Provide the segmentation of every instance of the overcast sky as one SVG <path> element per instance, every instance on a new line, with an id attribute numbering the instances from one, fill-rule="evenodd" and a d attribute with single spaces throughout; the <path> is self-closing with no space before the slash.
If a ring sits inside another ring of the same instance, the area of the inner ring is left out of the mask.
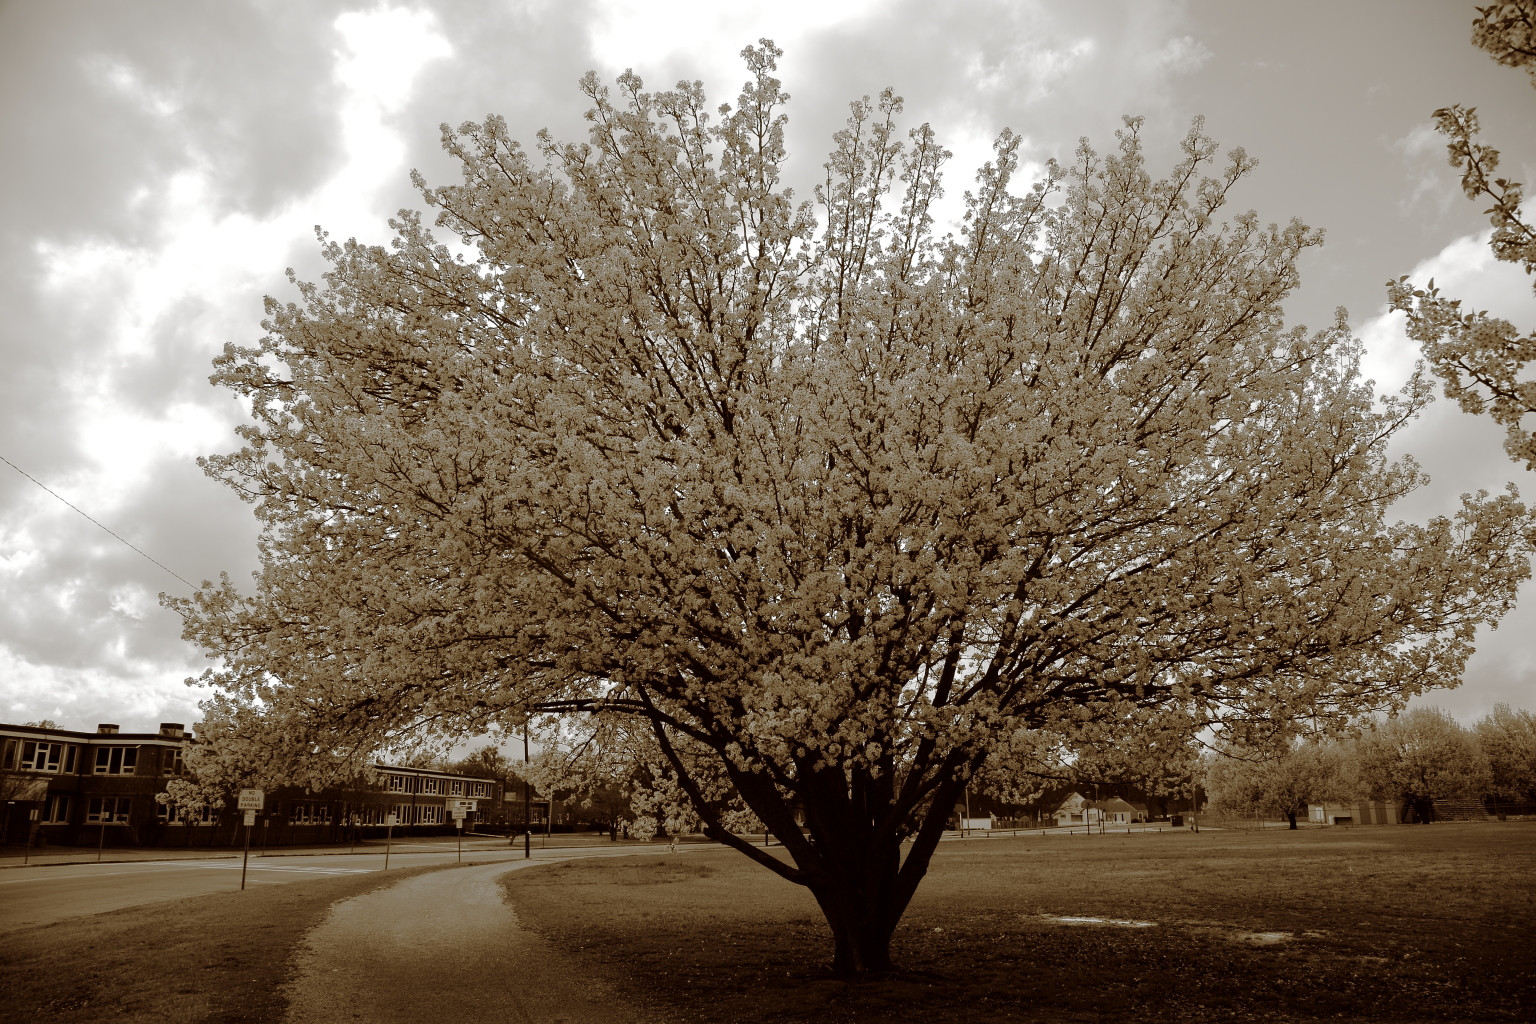
<path id="1" fill-rule="evenodd" d="M 1026 160 L 1068 157 L 1081 135 L 1108 149 L 1121 114 L 1144 114 L 1155 157 L 1166 157 L 1198 113 L 1223 145 L 1243 145 L 1261 164 L 1235 201 L 1276 222 L 1296 216 L 1327 231 L 1328 244 L 1303 263 L 1304 287 L 1287 307 L 1293 321 L 1323 328 L 1340 305 L 1369 347 L 1369 373 L 1395 389 L 1415 354 L 1384 306 L 1384 281 L 1409 272 L 1529 328 L 1536 320 L 1530 285 L 1519 269 L 1491 261 L 1481 207 L 1462 198 L 1429 115 L 1452 101 L 1475 105 L 1510 177 L 1531 182 L 1536 164 L 1536 97 L 1525 74 L 1497 66 L 1468 42 L 1473 2 L 1098 3 L 782 0 L 758 5 L 630 0 L 369 6 L 319 2 L 127 3 L 0 0 L 0 454 L 171 570 L 160 569 L 9 467 L 0 463 L 0 722 L 52 718 L 67 728 L 151 729 L 162 720 L 197 722 L 199 693 L 182 682 L 208 665 L 156 597 L 227 571 L 240 582 L 255 568 L 255 522 L 248 507 L 198 470 L 197 455 L 231 450 L 242 409 L 208 382 L 211 361 L 226 343 L 258 338 L 263 295 L 293 298 L 283 268 L 318 274 L 314 227 L 376 243 L 387 239 L 386 217 L 416 200 L 407 173 L 417 167 L 435 184 L 457 176 L 438 146 L 438 125 L 501 114 L 525 142 L 542 126 L 567 139 L 582 133 L 579 76 L 590 68 L 609 79 L 632 66 L 653 89 L 700 78 L 714 101 L 733 100 L 745 76 L 738 51 L 765 35 L 786 50 L 779 73 L 791 95 L 791 176 L 806 195 L 851 100 L 893 85 L 912 123 L 930 121 L 955 155 L 948 182 L 952 205 L 1004 126 L 1024 136 Z M 1414 519 L 1454 509 L 1459 492 L 1516 481 L 1536 499 L 1536 483 L 1502 454 L 1501 432 L 1441 402 L 1402 439 L 1434 478 L 1401 512 Z M 1536 587 L 1527 587 L 1521 607 L 1481 642 L 1461 688 L 1428 697 L 1469 723 L 1501 700 L 1536 710 Z"/>

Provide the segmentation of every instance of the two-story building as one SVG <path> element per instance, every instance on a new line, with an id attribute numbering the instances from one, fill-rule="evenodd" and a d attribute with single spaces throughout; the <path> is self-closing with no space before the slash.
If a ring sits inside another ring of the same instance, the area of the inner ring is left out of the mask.
<path id="1" fill-rule="evenodd" d="M 233 793 L 224 808 L 182 808 L 162 797 L 169 782 L 183 773 L 186 747 L 195 741 L 181 723 L 162 723 L 157 733 L 122 733 L 115 724 L 102 724 L 93 734 L 40 726 L 0 725 L 0 842 L 18 843 L 30 834 L 54 844 L 120 846 L 195 846 L 237 842 L 242 816 L 234 808 Z M 373 782 L 312 793 L 295 786 L 269 791 L 251 841 L 271 845 L 336 842 L 385 832 L 388 815 L 395 814 L 396 834 L 424 834 L 454 830 L 448 801 L 469 800 L 469 826 L 501 816 L 504 785 L 498 780 L 414 767 L 374 764 Z"/>

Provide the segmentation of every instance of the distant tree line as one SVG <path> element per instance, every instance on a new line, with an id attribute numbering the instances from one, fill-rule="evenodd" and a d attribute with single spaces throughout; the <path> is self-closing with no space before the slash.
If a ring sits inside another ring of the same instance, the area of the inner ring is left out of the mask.
<path id="1" fill-rule="evenodd" d="M 1298 816 L 1306 816 L 1308 805 L 1362 799 L 1387 801 L 1399 808 L 1400 820 L 1426 823 L 1436 819 L 1436 801 L 1457 798 L 1479 800 L 1486 804 L 1536 802 L 1536 715 L 1501 704 L 1469 730 L 1440 708 L 1420 708 L 1375 723 L 1355 737 L 1320 740 L 1302 738 L 1272 746 L 1217 745 L 1207 762 L 1204 781 L 1212 810 L 1235 815 L 1276 815 L 1286 818 L 1294 829 Z"/>

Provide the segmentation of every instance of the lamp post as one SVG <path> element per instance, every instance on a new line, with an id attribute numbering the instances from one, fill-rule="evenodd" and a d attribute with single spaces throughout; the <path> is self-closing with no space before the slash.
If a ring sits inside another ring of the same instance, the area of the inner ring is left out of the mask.
<path id="1" fill-rule="evenodd" d="M 524 830 L 524 845 L 525 859 L 531 858 L 531 797 L 529 784 L 527 776 L 528 772 L 529 758 L 528 724 L 525 719 L 523 734 L 523 738 L 525 770 L 523 774 L 523 780 L 524 814 L 523 818 Z"/>
<path id="2" fill-rule="evenodd" d="M 24 865 L 29 863 L 30 850 L 33 843 L 36 830 L 36 823 L 39 818 L 39 808 L 29 808 L 29 816 L 28 827 L 24 843 Z"/>

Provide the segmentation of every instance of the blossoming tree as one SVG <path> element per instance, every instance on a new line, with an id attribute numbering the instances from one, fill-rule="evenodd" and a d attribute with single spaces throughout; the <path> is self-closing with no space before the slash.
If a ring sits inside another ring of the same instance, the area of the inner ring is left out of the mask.
<path id="1" fill-rule="evenodd" d="M 1473 496 L 1454 520 L 1389 525 L 1385 509 L 1422 482 L 1414 464 L 1386 460 L 1386 443 L 1429 397 L 1422 382 L 1379 406 L 1356 376 L 1357 347 L 1342 321 L 1316 335 L 1282 326 L 1281 307 L 1315 232 L 1216 215 L 1253 163 L 1238 149 L 1215 171 L 1216 147 L 1195 124 L 1167 178 L 1147 172 L 1139 121 L 1128 119 L 1111 156 L 1083 147 L 1034 186 L 1016 191 L 1020 138 L 1005 131 L 976 179 L 958 235 L 934 237 L 931 212 L 946 154 L 927 124 L 900 136 L 898 97 L 854 103 L 811 205 L 781 187 L 785 96 L 773 74 L 778 51 L 767 41 L 743 52 L 751 73 L 737 103 L 712 113 L 697 82 L 650 94 L 627 72 L 612 93 L 588 75 L 590 141 L 522 150 L 497 118 L 443 132 L 463 183 L 419 189 L 469 257 L 439 242 L 417 212 L 401 212 L 389 247 L 323 241 L 330 272 L 287 305 L 269 301 L 265 338 L 220 357 L 213 380 L 250 400 L 244 447 L 205 466 L 251 500 L 263 526 L 262 567 L 248 593 L 225 581 L 179 603 L 188 635 L 220 660 L 205 678 L 294 779 L 313 781 L 413 729 L 476 729 L 543 709 L 632 718 L 646 727 L 712 836 L 814 894 L 830 926 L 839 972 L 888 970 L 890 941 L 969 776 L 989 761 L 1113 745 L 1140 728 L 1360 713 L 1457 679 L 1479 623 L 1496 621 L 1526 573 L 1527 512 L 1512 496 Z M 719 776 L 788 850 L 783 861 L 722 826 L 698 765 Z"/>
<path id="2" fill-rule="evenodd" d="M 1375 798 L 1393 801 L 1401 807 L 1401 820 L 1426 824 L 1436 819 L 1435 800 L 1451 797 L 1479 798 L 1488 791 L 1490 780 L 1488 761 L 1473 735 L 1441 708 L 1419 707 L 1387 720 L 1375 723 L 1352 744 L 1358 787 Z"/>
<path id="3" fill-rule="evenodd" d="M 1508 321 L 1481 311 L 1463 310 L 1461 300 L 1441 293 L 1433 280 L 1418 288 L 1405 276 L 1387 283 L 1390 308 L 1405 310 L 1407 335 L 1421 344 L 1446 393 L 1471 415 L 1487 415 L 1506 429 L 1505 451 L 1528 469 L 1536 469 L 1536 436 L 1526 418 L 1536 412 L 1536 380 L 1532 380 L 1531 365 L 1536 358 L 1536 332 L 1522 333 Z M 1526 219 L 1523 184 L 1496 175 L 1501 153 L 1478 140 L 1480 127 L 1475 108 L 1455 105 L 1434 111 L 1435 129 L 1447 137 L 1450 164 L 1462 173 L 1461 186 L 1468 199 L 1492 202 L 1485 211 L 1493 227 L 1489 244 L 1496 259 L 1521 265 L 1528 275 L 1536 272 L 1536 227 Z M 1536 86 L 1536 0 L 1505 0 L 1479 8 L 1473 23 L 1472 42 L 1504 66 L 1523 68 Z"/>

